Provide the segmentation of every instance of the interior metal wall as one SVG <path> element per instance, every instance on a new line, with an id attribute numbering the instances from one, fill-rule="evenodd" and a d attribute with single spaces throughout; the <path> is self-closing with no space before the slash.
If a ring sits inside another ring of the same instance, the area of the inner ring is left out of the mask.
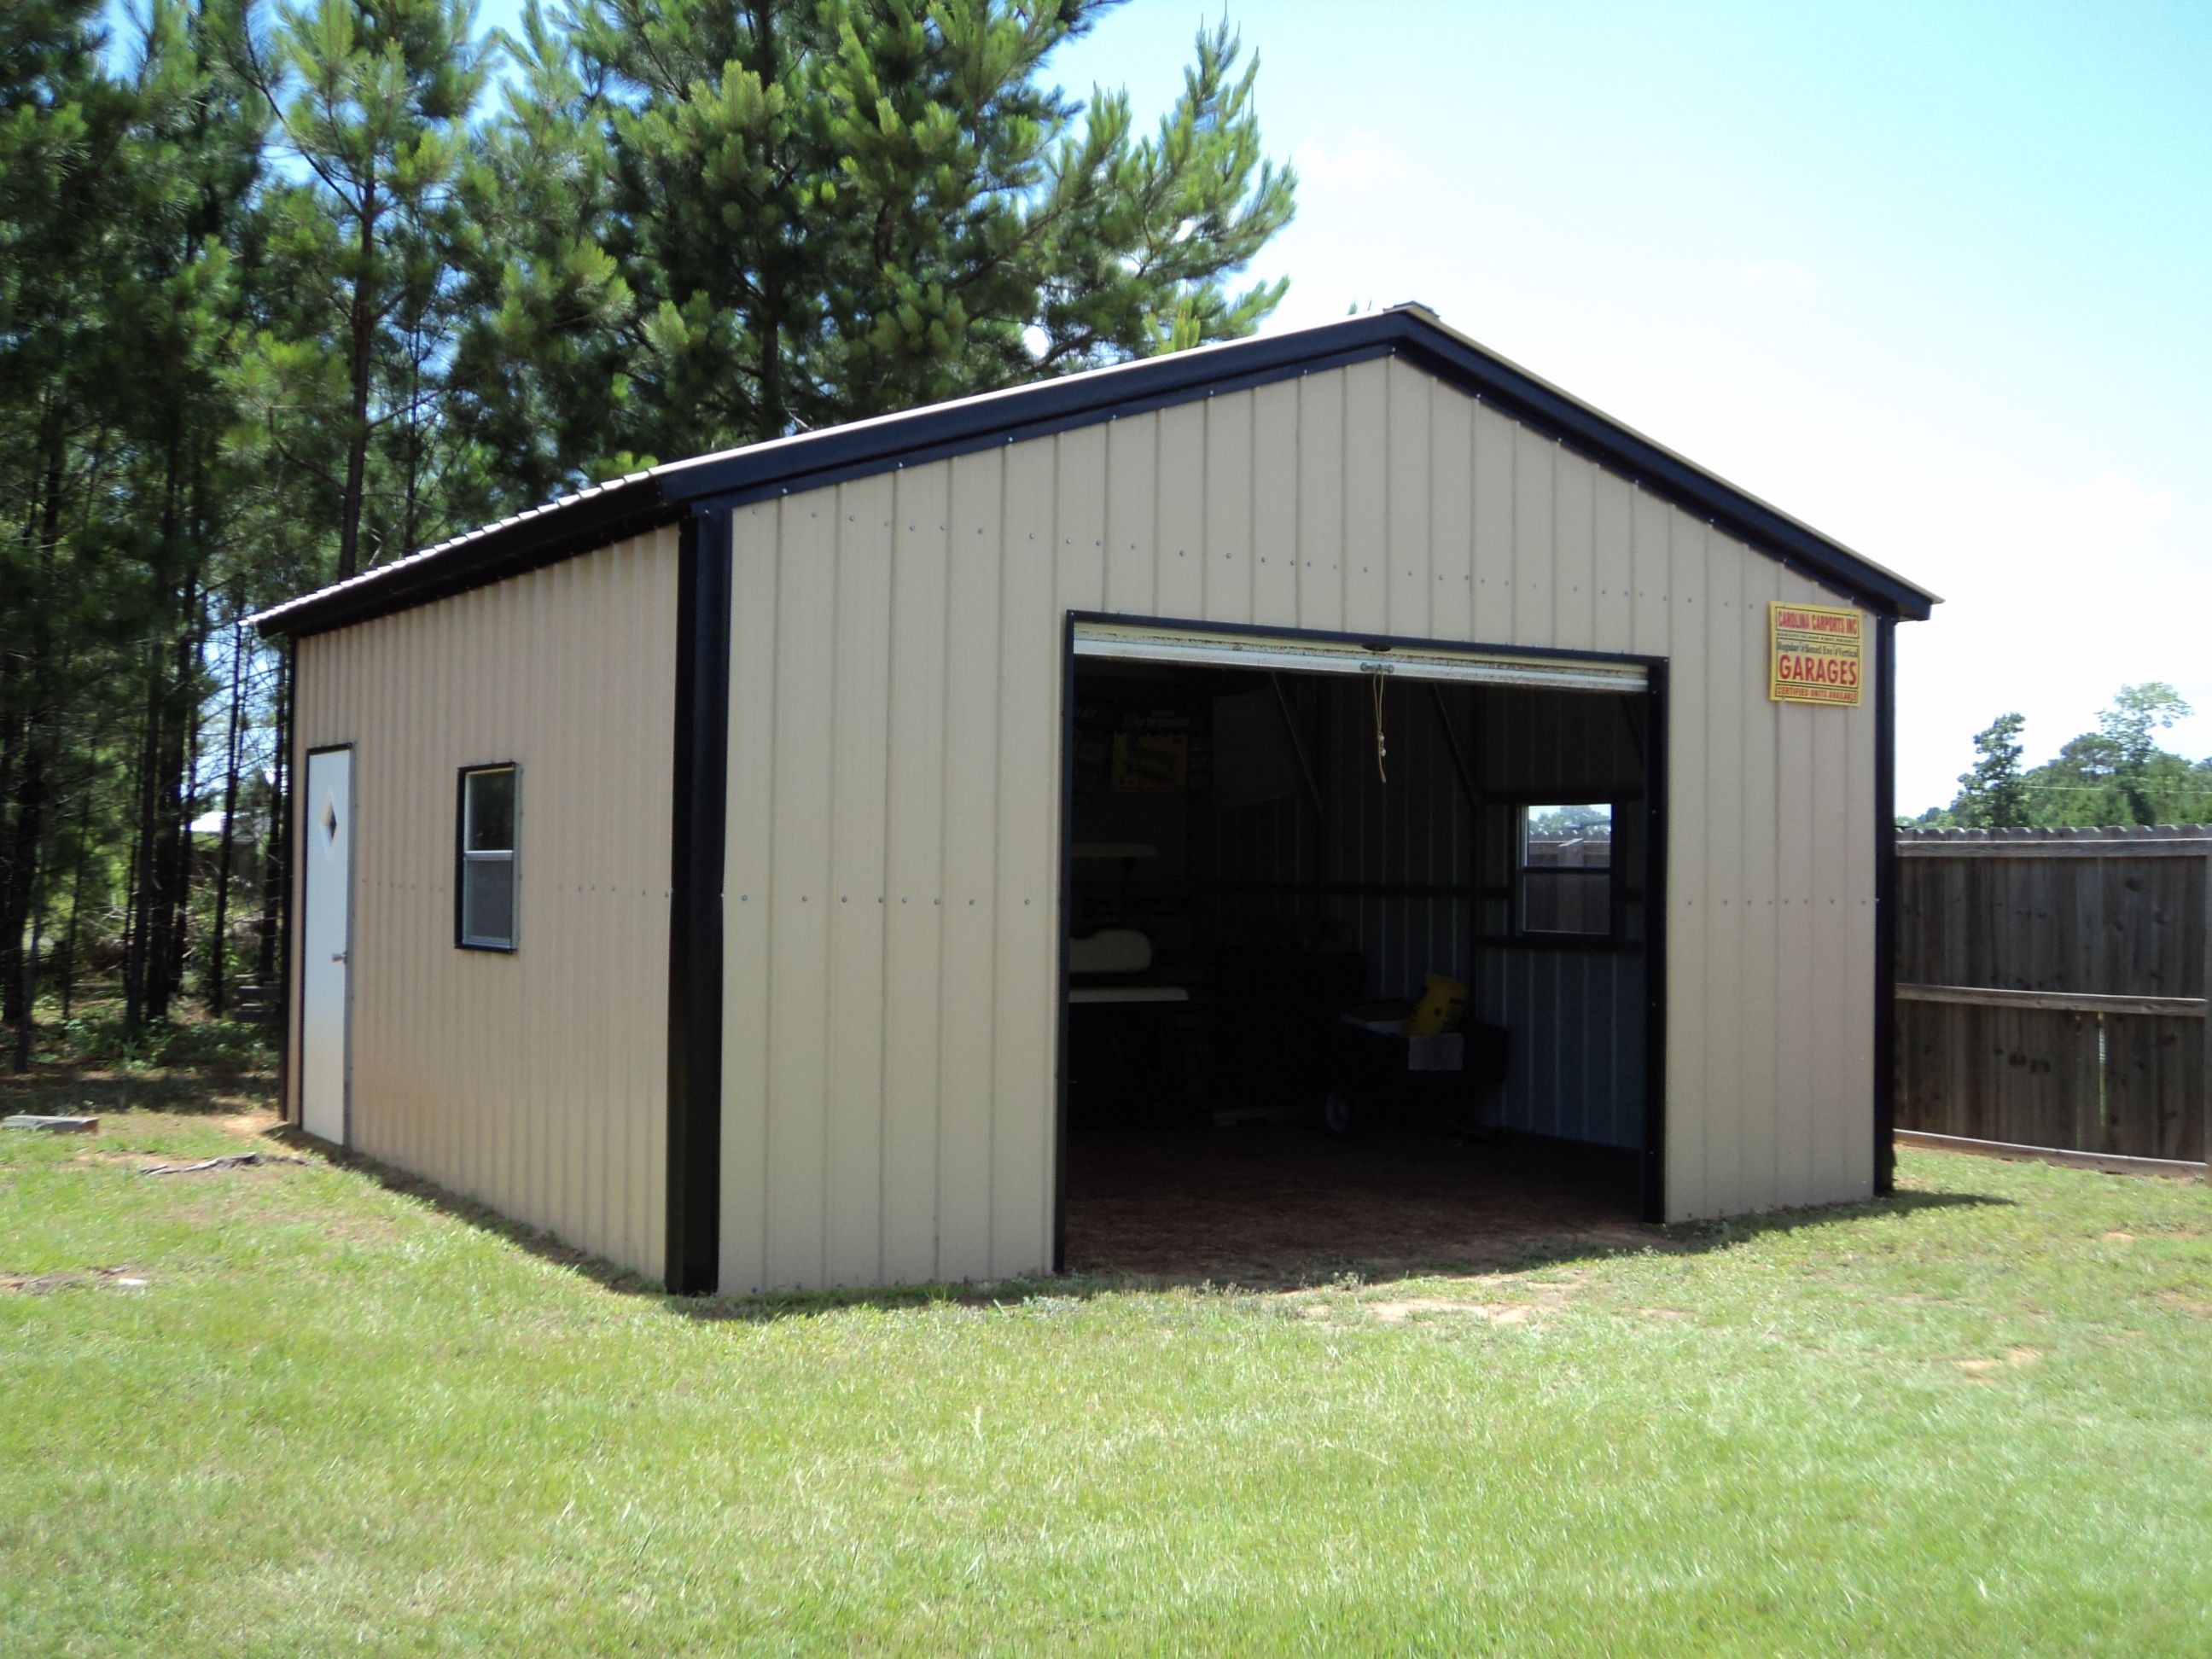
<path id="1" fill-rule="evenodd" d="M 1621 1147 L 1639 1147 L 1644 1140 L 1645 963 L 1638 951 L 1525 942 L 1484 949 L 1475 982 L 1477 1014 L 1512 1031 L 1512 1056 L 1492 1121 L 1507 1128 Z M 1645 848 L 1643 809 L 1645 766 L 1631 701 L 1613 696 L 1559 695 L 1507 689 L 1482 695 L 1474 740 L 1486 793 L 1497 798 L 1483 816 L 1484 933 L 1494 939 L 1513 932 L 1512 896 L 1519 815 L 1524 805 L 1614 802 L 1613 856 L 1626 872 L 1620 888 L 1624 940 L 1638 948 L 1644 937 Z"/>
<path id="2" fill-rule="evenodd" d="M 1365 961 L 1368 995 L 1378 1000 L 1417 997 L 1428 972 L 1471 982 L 1475 919 L 1474 810 L 1455 771 L 1449 744 L 1428 684 L 1385 684 L 1382 692 L 1385 753 L 1378 769 L 1372 682 L 1351 684 L 1328 700 L 1327 740 L 1322 753 L 1333 879 L 1365 886 L 1463 889 L 1464 896 L 1413 892 L 1334 895 L 1328 905 Z M 1443 687 L 1449 717 L 1463 745 L 1473 735 L 1473 697 L 1468 687 Z"/>
<path id="3" fill-rule="evenodd" d="M 1771 705 L 1765 696 L 1766 601 L 1831 599 L 1819 585 L 1404 363 L 1378 360 L 741 507 L 735 512 L 721 1279 L 725 1288 L 997 1276 L 1044 1266 L 1052 1246 L 1062 653 L 1070 611 L 1650 656 L 1670 660 L 1667 1209 L 1676 1218 L 1871 1193 L 1875 710 Z"/>
<path id="4" fill-rule="evenodd" d="M 667 939 L 678 532 L 672 528 L 448 599 L 298 642 L 295 756 L 325 744 L 353 744 L 350 1145 L 655 1279 L 664 1256 Z M 520 764 L 519 948 L 510 954 L 454 946 L 458 769 L 508 760 Z"/>

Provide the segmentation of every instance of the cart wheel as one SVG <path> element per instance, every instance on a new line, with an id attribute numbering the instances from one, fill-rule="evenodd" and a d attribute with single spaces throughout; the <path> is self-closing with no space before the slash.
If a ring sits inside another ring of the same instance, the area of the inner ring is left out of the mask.
<path id="1" fill-rule="evenodd" d="M 1324 1099 L 1322 1112 L 1324 1127 L 1334 1136 L 1348 1136 L 1357 1133 L 1360 1126 L 1361 1114 L 1358 1103 L 1353 1097 L 1342 1090 L 1332 1090 Z"/>

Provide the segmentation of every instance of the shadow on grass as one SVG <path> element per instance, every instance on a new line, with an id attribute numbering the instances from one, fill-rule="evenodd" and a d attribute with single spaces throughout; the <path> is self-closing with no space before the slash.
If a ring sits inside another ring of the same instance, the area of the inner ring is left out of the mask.
<path id="1" fill-rule="evenodd" d="M 45 1062 L 23 1073 L 0 1074 L 0 1107 L 7 1113 L 25 1112 L 52 1115 L 100 1114 L 143 1110 L 191 1116 L 234 1115 L 242 1110 L 274 1107 L 275 1073 L 256 1069 L 224 1071 L 158 1067 L 139 1069 Z"/>
<path id="2" fill-rule="evenodd" d="M 1790 1234 L 1885 1215 L 1910 1218 L 1927 1211 L 2012 1206 L 2013 1200 L 1989 1194 L 1905 1191 L 1871 1202 L 1771 1212 L 1716 1221 L 1662 1225 L 1622 1222 L 1599 1237 L 1529 1231 L 1481 1255 L 1378 1261 L 1351 1256 L 1290 1262 L 1249 1261 L 1224 1274 L 1218 1263 L 1186 1272 L 1138 1273 L 1103 1270 L 971 1283 L 691 1297 L 675 1296 L 645 1276 L 591 1254 L 430 1182 L 358 1154 L 337 1152 L 282 1124 L 264 1132 L 265 1137 L 289 1147 L 319 1152 L 335 1165 L 356 1170 L 389 1190 L 489 1234 L 615 1292 L 651 1300 L 672 1315 L 702 1322 L 768 1322 L 856 1308 L 892 1311 L 948 1305 L 981 1308 L 1119 1294 L 1182 1291 L 1227 1294 L 1272 1293 L 1355 1283 L 1370 1287 L 1411 1279 L 1475 1273 L 1528 1272 L 1654 1253 L 1688 1256 L 1729 1249 L 1774 1233 Z"/>

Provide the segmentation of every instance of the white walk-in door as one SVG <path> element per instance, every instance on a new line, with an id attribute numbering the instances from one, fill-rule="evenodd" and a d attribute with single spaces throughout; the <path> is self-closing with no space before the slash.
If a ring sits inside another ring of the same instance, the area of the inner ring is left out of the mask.
<path id="1" fill-rule="evenodd" d="M 337 1145 L 345 1142 L 348 1060 L 347 990 L 352 818 L 350 808 L 350 749 L 334 749 L 309 755 L 304 831 L 305 886 L 301 936 L 303 957 L 301 1037 L 301 1106 L 302 1127 L 312 1135 Z"/>

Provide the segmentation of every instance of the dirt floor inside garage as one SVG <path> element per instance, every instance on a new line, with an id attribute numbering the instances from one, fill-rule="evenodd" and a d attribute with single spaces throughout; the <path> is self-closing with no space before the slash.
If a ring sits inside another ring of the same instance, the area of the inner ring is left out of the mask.
<path id="1" fill-rule="evenodd" d="M 1235 1127 L 1162 1130 L 1075 1129 L 1070 1137 L 1066 1190 L 1066 1267 L 1073 1273 L 1122 1272 L 1182 1282 L 1252 1285 L 1314 1282 L 1354 1272 L 1370 1280 L 1439 1267 L 1498 1267 L 1539 1260 L 1669 1245 L 1665 1231 L 1638 1219 L 1635 1155 L 1525 1140 L 1495 1141 L 1442 1132 L 1392 1128 L 1339 1139 L 1316 1125 L 1260 1122 Z"/>

